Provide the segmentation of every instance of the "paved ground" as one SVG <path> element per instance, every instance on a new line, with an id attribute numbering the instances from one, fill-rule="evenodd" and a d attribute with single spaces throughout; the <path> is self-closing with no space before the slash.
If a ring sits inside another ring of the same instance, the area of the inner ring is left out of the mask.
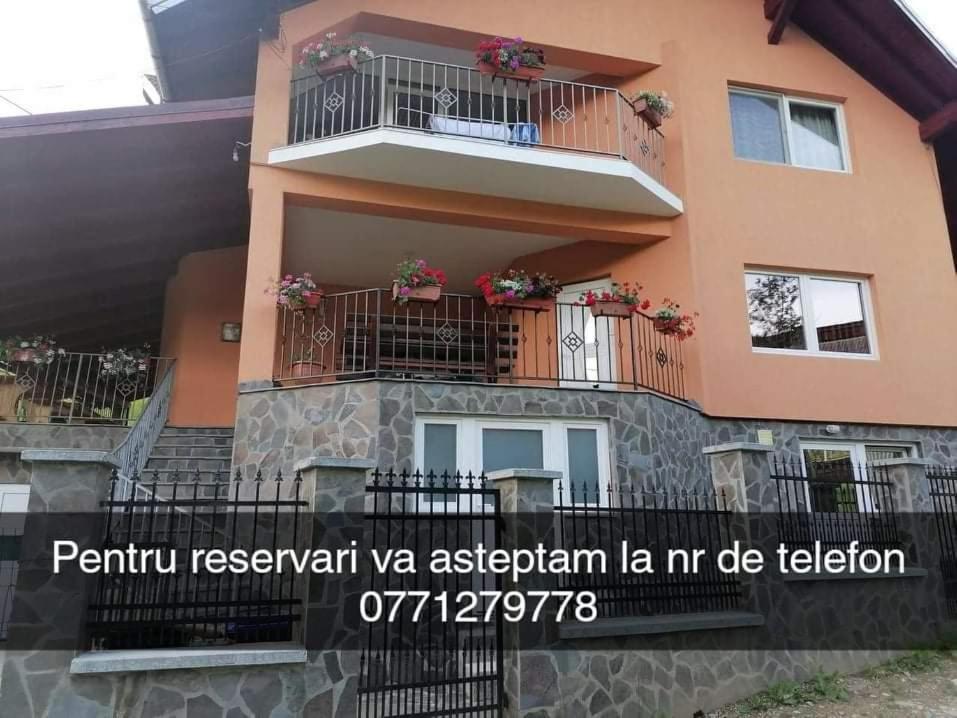
<path id="1" fill-rule="evenodd" d="M 868 677 L 862 676 L 850 676 L 844 681 L 849 695 L 848 701 L 819 703 L 779 707 L 762 711 L 748 712 L 739 705 L 731 706 L 711 714 L 709 718 L 736 718 L 743 715 L 752 718 L 944 718 L 957 717 L 957 658 L 948 658 L 939 669 L 913 673 L 906 672 Z"/>

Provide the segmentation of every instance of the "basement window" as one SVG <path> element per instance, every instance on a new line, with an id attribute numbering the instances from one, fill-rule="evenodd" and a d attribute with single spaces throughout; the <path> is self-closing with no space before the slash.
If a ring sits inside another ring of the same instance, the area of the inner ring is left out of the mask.
<path id="1" fill-rule="evenodd" d="M 729 91 L 732 131 L 735 155 L 740 159 L 791 165 L 806 168 L 846 172 L 848 168 L 846 134 L 840 105 L 770 93 L 733 89 Z"/>

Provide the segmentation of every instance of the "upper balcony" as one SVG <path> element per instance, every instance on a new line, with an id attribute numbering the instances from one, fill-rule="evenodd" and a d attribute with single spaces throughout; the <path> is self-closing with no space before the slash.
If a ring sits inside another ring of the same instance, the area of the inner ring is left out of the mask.
<path id="1" fill-rule="evenodd" d="M 617 89 L 554 79 L 526 80 L 486 74 L 470 67 L 391 55 L 381 55 L 358 64 L 356 70 L 323 79 L 313 74 L 293 79 L 287 145 L 269 152 L 270 165 L 333 175 L 556 204 L 668 217 L 682 213 L 682 201 L 665 186 L 665 140 Z"/>

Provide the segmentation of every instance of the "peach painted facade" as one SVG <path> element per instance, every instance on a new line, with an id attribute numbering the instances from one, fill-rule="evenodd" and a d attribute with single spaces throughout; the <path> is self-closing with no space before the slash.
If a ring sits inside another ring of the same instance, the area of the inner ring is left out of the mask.
<path id="1" fill-rule="evenodd" d="M 932 147 L 920 142 L 917 122 L 832 54 L 793 27 L 782 45 L 769 45 L 761 4 L 746 0 L 553 4 L 545 14 L 532 2 L 511 7 L 507 18 L 493 22 L 485 5 L 431 1 L 331 0 L 305 5 L 282 15 L 283 43 L 263 43 L 260 48 L 249 178 L 252 209 L 238 382 L 269 382 L 275 359 L 262 348 L 277 342 L 277 312 L 263 288 L 283 271 L 321 271 L 321 266 L 283 266 L 288 242 L 348 242 L 351 238 L 326 235 L 319 226 L 310 239 L 288 237 L 285 214 L 288 207 L 312 207 L 384 218 L 380 251 L 402 259 L 405 247 L 389 245 L 388 220 L 424 220 L 452 238 L 457 226 L 567 239 L 561 246 L 531 253 L 516 245 L 511 265 L 552 272 L 567 284 L 603 277 L 642 282 L 650 298 L 672 297 L 700 313 L 697 338 L 684 344 L 687 393 L 711 416 L 949 426 L 957 425 L 957 336 L 945 320 L 957 305 L 957 289 Z M 580 77 L 630 93 L 640 88 L 666 89 L 679 109 L 664 125 L 667 187 L 682 200 L 685 211 L 673 219 L 496 197 L 278 168 L 269 164 L 269 151 L 287 145 L 291 69 L 303 42 L 330 29 L 387 36 L 407 42 L 470 50 L 478 38 L 507 32 L 545 47 L 551 62 L 580 70 Z M 862 277 L 869 281 L 877 352 L 875 359 L 774 355 L 751 350 L 743 273 L 750 266 Z M 730 122 L 728 85 L 760 88 L 842 104 L 851 171 L 845 174 L 735 159 Z M 230 418 L 225 403 L 234 401 L 234 347 L 176 344 L 191 323 L 181 298 L 169 297 L 164 353 L 180 356 L 180 382 L 212 374 L 224 392 L 223 405 L 187 404 L 190 388 L 178 388 L 173 423 L 189 414 L 188 424 Z M 173 285 L 178 289 L 201 269 L 187 260 Z M 229 283 L 239 275 L 238 259 L 231 255 Z M 481 266 L 481 247 L 474 247 L 476 273 L 493 267 Z M 204 335 L 220 317 L 202 320 Z M 232 367 L 213 369 L 214 357 Z M 227 313 L 239 310 L 228 301 L 221 308 Z M 190 300 L 190 312 L 205 305 Z"/>
<path id="2" fill-rule="evenodd" d="M 169 413 L 169 424 L 173 426 L 230 426 L 235 420 L 237 370 L 240 344 L 221 341 L 221 326 L 223 322 L 240 322 L 242 317 L 242 299 L 246 268 L 246 247 L 231 248 L 190 254 L 180 262 L 177 273 L 168 281 L 161 350 L 164 356 L 177 357 L 176 375 Z"/>

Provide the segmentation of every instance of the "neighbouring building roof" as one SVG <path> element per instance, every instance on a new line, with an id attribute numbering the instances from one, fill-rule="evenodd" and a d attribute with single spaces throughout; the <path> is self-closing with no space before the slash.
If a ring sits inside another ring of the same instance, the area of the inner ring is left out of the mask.
<path id="1" fill-rule="evenodd" d="M 194 251 L 245 244 L 248 240 L 248 163 L 231 161 L 235 141 L 248 141 L 251 129 L 252 97 L 0 119 L 0 336 L 22 333 L 55 333 L 61 343 L 75 350 L 159 340 L 165 287 L 181 256 Z"/>

